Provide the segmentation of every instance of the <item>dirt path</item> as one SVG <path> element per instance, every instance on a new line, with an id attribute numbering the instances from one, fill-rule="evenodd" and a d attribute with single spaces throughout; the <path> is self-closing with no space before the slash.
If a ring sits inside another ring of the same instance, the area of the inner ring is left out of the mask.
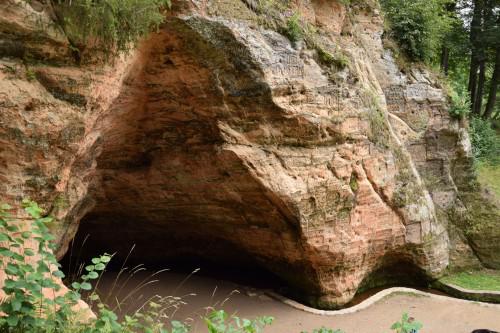
<path id="1" fill-rule="evenodd" d="M 206 332 L 199 317 L 207 312 L 204 308 L 211 305 L 225 310 L 230 313 L 236 312 L 239 317 L 251 318 L 261 315 L 267 315 L 275 317 L 273 325 L 266 329 L 265 333 L 299 333 L 323 326 L 342 330 L 348 333 L 380 333 L 389 332 L 390 325 L 399 318 L 403 312 L 407 312 L 425 325 L 421 333 L 470 333 L 473 329 L 484 328 L 500 331 L 500 307 L 487 307 L 471 302 L 466 303 L 458 300 L 437 298 L 407 294 L 393 294 L 365 309 L 352 314 L 329 316 L 316 315 L 292 308 L 265 295 L 262 291 L 240 286 L 231 282 L 212 279 L 207 277 L 193 276 L 183 283 L 181 283 L 186 276 L 172 273 L 165 273 L 160 276 L 160 282 L 147 286 L 130 298 L 126 305 L 122 305 L 123 311 L 130 311 L 137 304 L 141 304 L 145 298 L 157 294 L 183 296 L 194 292 L 197 296 L 184 296 L 186 303 L 174 316 L 178 320 L 193 318 L 193 332 Z M 121 292 L 122 296 L 138 285 L 144 276 L 138 275 Z M 101 290 L 109 290 L 114 278 L 111 274 L 100 282 Z"/>

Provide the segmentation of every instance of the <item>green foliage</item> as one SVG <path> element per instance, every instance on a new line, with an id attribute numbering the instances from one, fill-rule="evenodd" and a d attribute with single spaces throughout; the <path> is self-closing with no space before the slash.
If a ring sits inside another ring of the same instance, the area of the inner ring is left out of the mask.
<path id="1" fill-rule="evenodd" d="M 370 132 L 369 137 L 371 141 L 383 147 L 387 147 L 390 142 L 390 137 L 388 125 L 387 120 L 384 115 L 380 108 L 376 107 L 370 111 L 368 115 L 369 119 L 370 127 Z"/>
<path id="2" fill-rule="evenodd" d="M 333 54 L 327 51 L 322 47 L 320 45 L 316 45 L 316 51 L 317 51 L 320 62 L 328 66 L 334 65 L 338 68 L 342 69 L 348 66 L 349 62 L 348 58 L 341 52 L 337 52 Z"/>
<path id="3" fill-rule="evenodd" d="M 0 247 L 0 254 L 2 258 L 2 264 L 1 268 L 7 275 L 2 288 L 7 298 L 0 304 L 0 311 L 7 315 L 0 317 L 0 331 L 5 332 L 42 332 L 42 330 L 49 332 L 59 329 L 67 311 L 66 301 L 74 302 L 78 300 L 73 293 L 63 297 L 59 296 L 54 299 L 46 299 L 42 292 L 42 288 L 52 289 L 56 292 L 60 290 L 60 285 L 56 283 L 53 277 L 63 276 L 58 264 L 51 251 L 53 248 L 52 237 L 48 231 L 46 224 L 50 223 L 53 219 L 41 216 L 42 210 L 36 203 L 26 200 L 22 202 L 25 210 L 34 220 L 26 231 L 23 225 L 11 219 L 7 211 L 12 207 L 3 204 L 0 210 L 0 241 L 5 242 L 5 246 Z M 36 254 L 41 258 L 33 265 L 28 259 Z M 31 239 L 36 240 L 34 247 L 30 247 L 27 241 Z M 55 306 L 60 309 L 53 310 Z"/>
<path id="4" fill-rule="evenodd" d="M 34 69 L 28 68 L 26 70 L 26 78 L 28 81 L 32 81 L 36 79 L 36 73 L 32 70 Z"/>
<path id="5" fill-rule="evenodd" d="M 359 189 L 359 185 L 357 181 L 356 176 L 353 174 L 352 173 L 349 184 L 351 189 L 354 193 Z"/>
<path id="6" fill-rule="evenodd" d="M 286 23 L 286 27 L 282 31 L 285 36 L 287 36 L 292 43 L 296 43 L 301 40 L 303 39 L 304 33 L 303 29 L 300 22 L 300 16 L 298 13 L 294 13 L 293 15 L 289 17 Z"/>
<path id="7" fill-rule="evenodd" d="M 407 55 L 413 60 L 429 61 L 435 58 L 442 44 L 443 37 L 449 29 L 450 22 L 447 16 L 443 14 L 445 0 L 416 0 L 412 1 L 404 0 L 382 0 L 381 3 L 385 11 L 390 24 L 390 33 Z"/>
<path id="8" fill-rule="evenodd" d="M 74 48 L 81 55 L 88 47 L 106 59 L 121 52 L 126 52 L 136 45 L 140 38 L 159 26 L 165 18 L 160 9 L 170 7 L 170 0 L 56 0 L 55 8 L 64 30 Z"/>
<path id="9" fill-rule="evenodd" d="M 274 318 L 270 317 L 260 317 L 254 320 L 244 319 L 234 316 L 229 316 L 226 312 L 222 310 L 212 311 L 208 316 L 204 318 L 209 333 L 257 333 L 262 331 L 265 326 L 269 325 L 273 322 Z"/>
<path id="10" fill-rule="evenodd" d="M 458 86 L 455 88 L 450 89 L 450 93 L 451 103 L 449 110 L 450 115 L 455 118 L 460 119 L 464 118 L 465 116 L 469 114 L 471 106 L 470 97 L 468 93 L 463 86 Z"/>
<path id="11" fill-rule="evenodd" d="M 391 326 L 391 330 L 395 331 L 397 333 L 415 333 L 419 331 L 422 327 L 423 326 L 421 323 L 417 322 L 414 321 L 412 317 L 411 319 L 406 312 L 402 316 L 401 320 L 395 323 Z"/>
<path id="12" fill-rule="evenodd" d="M 81 297 L 80 291 L 89 291 L 93 288 L 89 281 L 97 279 L 111 259 L 110 255 L 103 255 L 92 260 L 93 265 L 86 266 L 87 273 L 81 277 L 81 281 L 72 283 L 73 288 L 62 294 L 60 281 L 64 276 L 52 251 L 55 249 L 54 238 L 47 227 L 54 220 L 50 217 L 43 216 L 43 211 L 35 202 L 28 200 L 23 200 L 23 206 L 30 219 L 23 220 L 11 218 L 8 212 L 12 207 L 5 205 L 0 206 L 0 241 L 5 242 L 5 246 L 0 247 L 0 254 L 3 259 L 0 269 L 4 270 L 7 276 L 5 283 L 2 289 L 6 297 L 0 305 L 0 311 L 6 315 L 0 317 L 0 331 L 8 333 L 28 332 L 36 333 L 75 332 L 85 333 L 110 332 L 123 332 L 114 328 L 120 327 L 117 321 L 117 317 L 102 305 L 101 314 L 94 322 L 84 322 L 82 313 L 75 309 Z"/>
<path id="13" fill-rule="evenodd" d="M 500 163 L 500 138 L 492 127 L 491 122 L 478 117 L 473 117 L 470 121 L 469 132 L 474 156 L 478 160 L 490 163 L 495 165 Z"/>

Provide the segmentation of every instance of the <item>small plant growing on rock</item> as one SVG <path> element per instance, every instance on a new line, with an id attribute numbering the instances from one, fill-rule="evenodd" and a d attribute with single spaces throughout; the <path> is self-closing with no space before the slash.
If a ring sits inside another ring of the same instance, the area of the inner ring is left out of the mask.
<path id="1" fill-rule="evenodd" d="M 333 54 L 327 51 L 322 47 L 318 45 L 317 44 L 316 49 L 320 62 L 324 64 L 325 65 L 329 66 L 333 65 L 340 69 L 342 69 L 348 66 L 349 62 L 348 58 L 342 53 L 337 51 L 335 54 Z"/>
<path id="2" fill-rule="evenodd" d="M 283 30 L 283 34 L 287 36 L 292 43 L 295 44 L 301 40 L 302 40 L 304 32 L 300 22 L 300 17 L 298 13 L 294 13 L 293 15 L 289 17 L 286 23 L 286 27 Z"/>

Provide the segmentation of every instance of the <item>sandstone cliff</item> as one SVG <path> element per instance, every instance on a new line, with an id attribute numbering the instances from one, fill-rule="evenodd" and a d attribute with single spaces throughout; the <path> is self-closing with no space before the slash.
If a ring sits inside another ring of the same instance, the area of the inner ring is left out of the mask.
<path id="1" fill-rule="evenodd" d="M 60 220 L 53 228 L 60 245 L 58 255 L 62 258 L 81 221 L 97 245 L 124 253 L 136 242 L 138 260 L 161 262 L 164 258 L 194 253 L 224 261 L 246 256 L 286 280 L 306 302 L 323 307 L 337 307 L 349 302 L 359 288 L 414 277 L 433 280 L 448 267 L 479 266 L 500 267 L 500 221 L 497 206 L 482 197 L 474 175 L 466 126 L 448 115 L 446 94 L 435 75 L 418 65 L 402 71 L 383 42 L 383 18 L 377 3 L 353 1 L 350 5 L 328 0 L 292 1 L 289 13 L 300 12 L 301 22 L 311 28 L 316 47 L 300 41 L 293 43 L 274 26 L 272 12 L 259 11 L 258 2 L 234 0 L 176 1 L 166 22 L 134 51 L 108 65 L 88 64 L 76 65 L 70 55 L 67 39 L 54 22 L 54 14 L 46 1 L 3 0 L 0 4 L 0 198 L 12 204 L 29 195 Z"/>

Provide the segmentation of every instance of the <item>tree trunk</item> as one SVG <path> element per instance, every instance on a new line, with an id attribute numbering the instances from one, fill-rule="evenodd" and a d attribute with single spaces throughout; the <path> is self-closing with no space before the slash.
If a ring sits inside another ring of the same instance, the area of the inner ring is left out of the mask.
<path id="1" fill-rule="evenodd" d="M 471 102 L 471 110 L 473 113 L 476 98 L 477 82 L 477 74 L 480 63 L 479 60 L 479 50 L 481 46 L 478 40 L 480 34 L 483 9 L 483 0 L 474 0 L 473 18 L 472 18 L 470 31 L 471 51 L 471 59 L 470 64 L 469 79 L 468 90 L 470 94 Z"/>
<path id="2" fill-rule="evenodd" d="M 481 115 L 482 104 L 483 94 L 484 94 L 485 76 L 486 62 L 484 58 L 485 57 L 483 57 L 480 62 L 479 69 L 479 73 L 477 85 L 477 90 L 475 94 L 475 100 L 473 106 L 473 113 L 477 115 Z"/>
<path id="3" fill-rule="evenodd" d="M 493 112 L 495 105 L 498 86 L 500 82 L 500 46 L 496 48 L 495 66 L 494 71 L 490 83 L 490 88 L 489 92 L 488 99 L 483 117 L 486 119 L 490 118 Z"/>
<path id="4" fill-rule="evenodd" d="M 442 47 L 441 60 L 441 69 L 445 75 L 446 76 L 448 75 L 449 63 L 449 48 L 445 46 Z"/>

